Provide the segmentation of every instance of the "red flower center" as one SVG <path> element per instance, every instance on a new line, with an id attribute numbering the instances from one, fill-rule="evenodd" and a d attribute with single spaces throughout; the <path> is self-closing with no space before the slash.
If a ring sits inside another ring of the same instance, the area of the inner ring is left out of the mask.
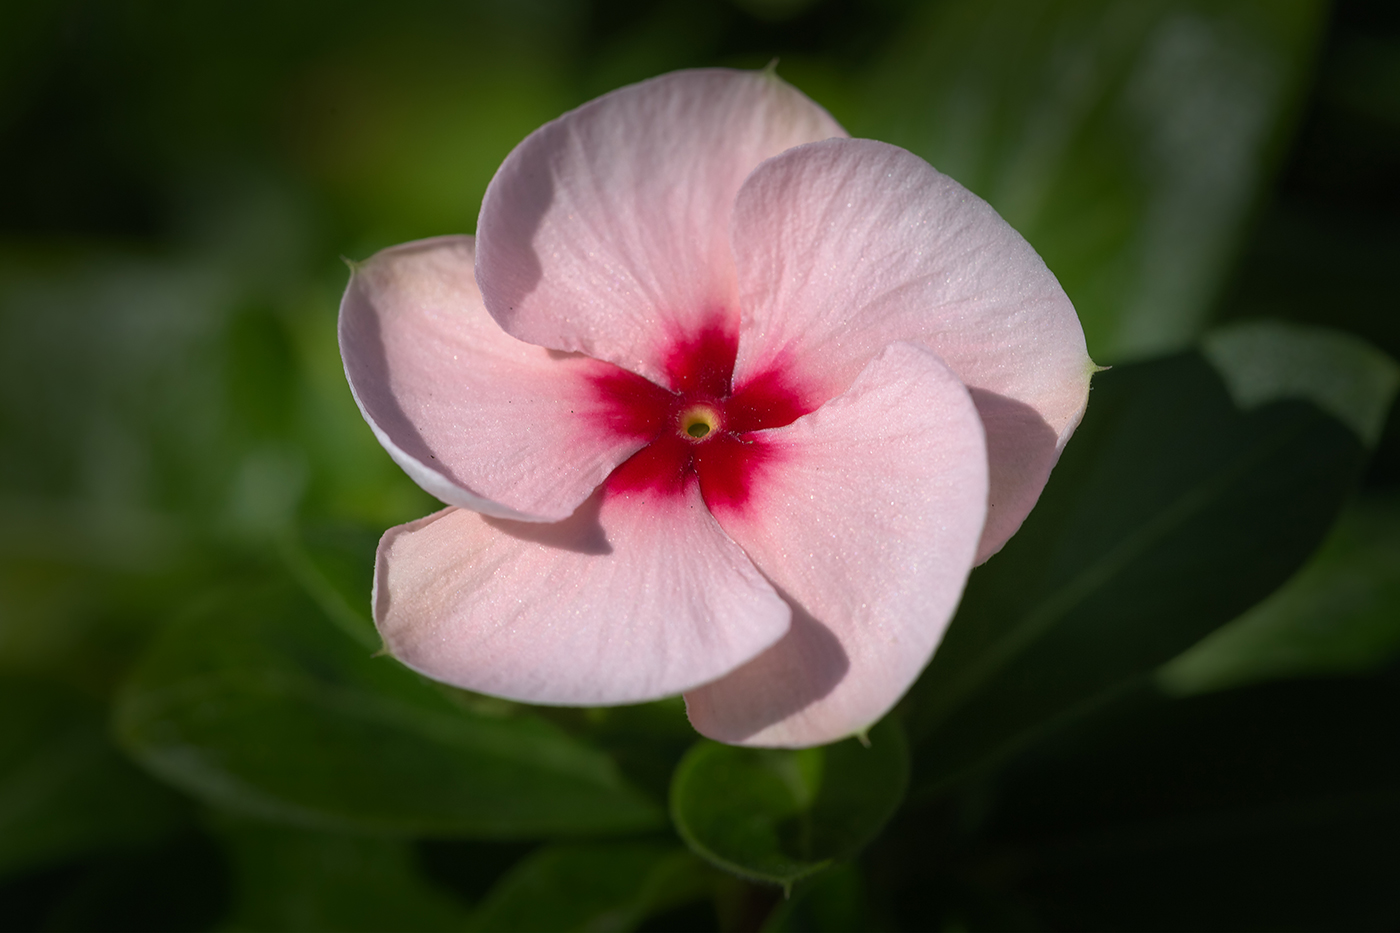
<path id="1" fill-rule="evenodd" d="M 788 424 L 809 411 L 778 369 L 769 370 L 735 388 L 732 384 L 738 337 L 719 324 L 708 326 L 692 337 L 677 339 L 664 360 L 669 389 L 622 369 L 612 369 L 592 380 L 608 412 L 607 427 L 629 438 L 647 438 L 647 445 L 614 470 L 605 485 L 608 492 L 653 492 L 677 496 L 696 481 L 709 508 L 739 508 L 747 502 L 757 470 L 774 459 L 778 450 L 755 432 Z"/>

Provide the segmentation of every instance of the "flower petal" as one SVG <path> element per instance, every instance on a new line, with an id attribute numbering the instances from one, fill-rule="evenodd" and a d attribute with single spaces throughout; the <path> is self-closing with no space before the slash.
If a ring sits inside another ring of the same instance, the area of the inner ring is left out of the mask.
<path id="1" fill-rule="evenodd" d="M 376 623 L 390 653 L 429 677 L 477 691 L 533 703 L 583 705 L 639 702 L 677 693 L 723 674 L 764 650 L 788 630 L 789 608 L 715 522 L 693 485 L 686 496 L 653 498 L 600 493 L 589 499 L 570 520 L 550 525 L 514 523 L 453 508 L 387 532 L 379 546 L 373 602 Z"/>
<path id="2" fill-rule="evenodd" d="M 746 176 L 762 161 L 798 144 L 845 134 L 824 110 L 770 72 L 744 72 L 717 69 L 676 72 L 614 91 L 532 132 L 506 159 L 488 188 L 479 217 L 477 274 L 488 309 L 509 333 L 527 342 L 604 359 L 666 385 L 665 347 L 715 324 L 732 331 L 737 324 L 734 266 L 730 253 L 729 227 L 734 198 Z"/>
<path id="3" fill-rule="evenodd" d="M 874 359 L 846 392 L 813 413 L 762 435 L 776 454 L 753 482 L 753 494 L 742 508 L 720 510 L 715 517 L 794 607 L 792 626 L 783 639 L 735 672 L 686 694 L 689 714 L 698 731 L 724 742 L 771 746 L 805 746 L 835 741 L 869 727 L 898 700 L 930 658 L 958 602 L 973 561 L 985 514 L 987 475 L 981 424 L 971 399 L 958 378 L 924 347 L 896 342 Z"/>
<path id="4" fill-rule="evenodd" d="M 446 237 L 391 247 L 356 267 L 340 308 L 339 337 L 347 378 L 363 415 L 392 457 L 419 485 L 442 501 L 499 517 L 533 521 L 565 519 L 620 464 L 646 442 L 608 429 L 609 411 L 591 379 L 617 369 L 583 357 L 565 357 L 509 337 L 486 312 L 474 281 L 472 237 Z"/>
<path id="5" fill-rule="evenodd" d="M 995 552 L 1014 533 L 1035 502 L 1058 456 L 1084 411 L 1092 366 L 1075 311 L 1058 283 L 1029 244 L 980 199 L 915 156 L 897 147 L 868 140 L 827 140 L 791 150 L 757 168 L 738 193 L 732 234 L 745 317 L 734 378 L 737 386 L 780 364 L 807 398 L 822 400 L 843 391 L 872 357 L 893 340 L 918 341 L 933 349 L 971 390 L 986 429 L 991 481 L 990 510 L 978 561 Z"/>

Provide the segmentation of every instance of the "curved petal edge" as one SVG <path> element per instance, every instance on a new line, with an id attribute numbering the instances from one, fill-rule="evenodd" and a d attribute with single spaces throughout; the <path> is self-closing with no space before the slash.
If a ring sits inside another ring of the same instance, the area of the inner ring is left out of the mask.
<path id="1" fill-rule="evenodd" d="M 358 407 L 385 450 L 421 487 L 444 502 L 500 518 L 522 521 L 555 521 L 568 517 L 615 468 L 645 442 L 610 430 L 605 398 L 596 389 L 596 379 L 616 369 L 594 360 L 564 356 L 518 341 L 503 332 L 486 312 L 474 281 L 474 249 L 471 237 L 444 237 L 392 247 L 355 266 L 341 306 L 338 333 L 346 376 Z"/>
<path id="2" fill-rule="evenodd" d="M 506 331 L 525 341 L 609 361 L 665 386 L 667 379 L 665 345 L 709 325 L 734 330 L 739 311 L 728 231 L 736 194 L 750 172 L 763 161 L 801 143 L 847 134 L 822 108 L 771 72 L 703 69 L 668 74 L 613 91 L 537 129 L 508 156 L 487 188 L 478 223 L 477 274 L 487 308 Z"/>
<path id="3" fill-rule="evenodd" d="M 641 702 L 673 695 L 725 673 L 763 651 L 787 631 L 791 610 L 714 521 L 693 486 L 686 497 L 660 500 L 599 492 L 566 521 L 547 525 L 502 521 L 453 508 L 385 533 L 378 552 L 373 603 L 375 620 L 389 653 L 424 675 L 465 688 L 525 702 L 554 705 L 606 705 Z"/>
<path id="4" fill-rule="evenodd" d="M 911 343 L 895 343 L 879 354 L 844 393 L 791 425 L 766 432 L 778 466 L 754 481 L 753 508 L 717 512 L 718 520 L 793 607 L 793 624 L 784 638 L 741 668 L 686 695 L 691 723 L 704 735 L 733 744 L 800 747 L 830 742 L 864 731 L 893 706 L 926 665 L 953 614 L 974 561 L 986 513 L 987 467 L 981 422 L 965 387 L 931 351 Z"/>
<path id="5" fill-rule="evenodd" d="M 1085 409 L 1092 366 L 1073 304 L 1033 248 L 986 203 L 920 158 L 898 147 L 871 140 L 829 139 L 794 148 L 758 166 L 737 195 L 732 231 L 741 301 L 747 315 L 735 370 L 738 381 L 780 364 L 809 396 L 829 398 L 844 390 L 870 360 L 892 341 L 915 341 L 932 349 L 971 391 L 984 420 L 991 463 L 991 510 L 979 551 L 979 561 L 999 549 L 1024 520 Z"/>

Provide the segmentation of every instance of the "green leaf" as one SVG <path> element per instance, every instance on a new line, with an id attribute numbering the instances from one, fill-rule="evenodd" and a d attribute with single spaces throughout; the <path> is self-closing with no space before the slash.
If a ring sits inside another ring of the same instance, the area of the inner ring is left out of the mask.
<path id="1" fill-rule="evenodd" d="M 264 818 L 312 826 L 399 833 L 517 838 L 549 834 L 625 832 L 656 827 L 663 817 L 657 807 L 625 783 L 608 757 L 531 714 L 508 715 L 509 704 L 473 703 L 469 697 L 428 682 L 388 658 L 376 658 L 328 622 L 309 599 L 288 584 L 269 584 L 219 592 L 156 641 L 123 687 L 115 713 L 122 744 L 153 773 L 214 804 Z"/>
<path id="2" fill-rule="evenodd" d="M 299 87 L 291 89 L 292 102 L 305 117 L 298 122 L 295 142 L 310 181 L 347 217 L 346 225 L 357 232 L 372 231 L 382 247 L 429 230 L 459 230 L 463 216 L 474 213 L 497 166 L 517 142 L 543 123 L 581 101 L 556 42 L 568 28 L 569 11 L 551 3 L 546 13 L 515 37 L 497 21 L 490 26 L 476 24 L 463 36 L 438 15 L 430 28 L 407 34 L 400 28 L 375 33 L 373 56 L 344 51 L 321 63 Z M 459 54 L 464 40 L 480 43 L 471 57 Z"/>
<path id="3" fill-rule="evenodd" d="M 1115 702 L 1032 745 L 996 773 L 992 788 L 974 781 L 957 806 L 926 808 L 930 816 L 942 810 L 944 823 L 901 822 L 909 840 L 939 839 L 941 878 L 914 875 L 914 891 L 893 892 L 893 898 L 916 896 L 956 874 L 1022 914 L 1003 929 L 1372 929 L 1400 909 L 1400 891 L 1390 882 L 1400 865 L 1394 844 L 1400 820 L 1400 667 L 1378 676 L 1270 683 L 1182 699 L 1167 699 L 1146 680 Z M 905 929 L 928 929 L 901 917 Z"/>
<path id="4" fill-rule="evenodd" d="M 649 703 L 614 707 L 596 707 L 570 711 L 557 708 L 550 712 L 553 719 L 606 751 L 629 780 L 658 799 L 666 799 L 674 771 L 685 754 L 695 743 L 697 736 L 686 715 L 684 699 L 678 696 Z"/>
<path id="5" fill-rule="evenodd" d="M 671 845 L 640 842 L 584 845 L 564 844 L 547 846 L 523 860 L 497 883 L 473 917 L 472 928 L 486 931 L 629 931 L 648 917 L 707 895 L 713 885 L 712 870 L 684 849 Z"/>
<path id="6" fill-rule="evenodd" d="M 1270 679 L 1373 672 L 1400 654 L 1400 497 L 1390 494 L 1363 497 L 1346 511 L 1321 549 L 1288 584 L 1248 612 L 1213 633 L 1161 668 L 1157 682 L 1172 695 L 1192 695 Z"/>
<path id="7" fill-rule="evenodd" d="M 915 763 L 920 789 L 930 791 L 1011 750 L 1028 737 L 1113 695 L 1274 591 L 1319 543 L 1357 479 L 1365 451 L 1353 433 L 1309 403 L 1281 400 L 1244 413 L 1234 407 L 1220 378 L 1202 357 L 1193 353 L 1114 369 L 1096 377 L 1086 417 L 1061 459 L 1036 509 L 1003 551 L 973 573 L 959 611 L 935 657 L 905 701 L 911 734 L 922 743 Z"/>
<path id="8" fill-rule="evenodd" d="M 1201 350 L 1220 373 L 1236 405 L 1246 411 L 1279 399 L 1294 398 L 1308 400 L 1346 425 L 1371 449 L 1377 444 L 1400 383 L 1400 368 L 1389 356 L 1357 337 L 1326 328 L 1257 320 L 1220 329 L 1206 336 Z"/>
<path id="9" fill-rule="evenodd" d="M 1203 325 L 1249 211 L 1267 178 L 1312 58 L 1327 4 L 1315 0 L 956 0 L 922 6 L 870 91 L 868 105 L 852 131 L 905 146 L 989 201 L 1040 252 L 1080 311 L 1091 356 L 1108 363 L 1186 346 Z"/>
<path id="10" fill-rule="evenodd" d="M 7 493 L 31 496 L 40 501 L 70 501 L 107 516 L 105 532 L 83 535 L 86 552 L 129 535 L 139 547 L 131 558 L 119 552 L 108 559 L 148 564 L 169 556 L 169 515 L 186 509 L 208 515 L 233 476 L 236 453 L 227 430 L 219 354 L 225 308 L 235 296 L 231 283 L 205 265 L 50 246 L 0 249 L 0 413 L 5 419 L 6 443 L 0 451 L 0 471 Z"/>
<path id="11" fill-rule="evenodd" d="M 319 523 L 302 529 L 300 534 L 282 536 L 279 541 L 280 554 L 284 566 L 301 587 L 317 604 L 325 616 L 354 641 L 372 650 L 380 649 L 382 642 L 369 615 L 376 551 L 380 535 L 366 527 L 348 523 Z"/>
<path id="12" fill-rule="evenodd" d="M 233 915 L 225 930 L 300 931 L 460 930 L 466 928 L 470 915 L 466 907 L 425 881 L 418 872 L 412 845 L 409 841 L 312 831 L 228 818 L 218 820 L 218 831 L 230 856 L 235 877 Z"/>
<path id="13" fill-rule="evenodd" d="M 854 738 L 824 747 L 800 750 L 752 749 L 702 742 L 695 746 L 678 767 L 672 784 L 671 805 L 673 821 L 685 841 L 697 853 L 723 869 L 748 878 L 787 886 L 854 855 L 877 833 L 902 801 L 908 781 L 908 755 L 902 730 L 892 717 L 871 729 L 868 748 Z"/>
<path id="14" fill-rule="evenodd" d="M 763 933 L 807 933 L 846 933 L 870 928 L 866 899 L 865 881 L 859 865 L 854 863 L 839 866 L 798 884 L 792 894 L 779 902 L 763 924 Z"/>
<path id="15" fill-rule="evenodd" d="M 50 683 L 9 675 L 0 677 L 0 813 L 0 875 L 36 868 L 96 851 L 155 842 L 173 833 L 188 822 L 187 808 L 178 797 L 128 763 L 107 737 L 106 711 L 97 703 Z"/>

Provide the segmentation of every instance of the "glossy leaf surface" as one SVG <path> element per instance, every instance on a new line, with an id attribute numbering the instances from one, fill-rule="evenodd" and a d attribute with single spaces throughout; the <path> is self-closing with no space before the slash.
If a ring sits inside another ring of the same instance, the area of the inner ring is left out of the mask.
<path id="1" fill-rule="evenodd" d="M 418 677 L 387 658 L 375 658 L 322 617 L 314 604 L 288 585 L 272 585 L 218 593 L 154 644 L 123 689 L 116 714 L 119 735 L 126 748 L 156 774 L 207 801 L 266 818 L 320 826 L 433 835 L 532 836 L 537 834 L 629 831 L 657 825 L 660 811 L 624 782 L 607 757 L 532 715 L 493 715 Z"/>
<path id="2" fill-rule="evenodd" d="M 1382 667 L 1400 652 L 1400 502 L 1395 495 L 1372 494 L 1358 498 L 1344 513 L 1322 547 L 1287 584 L 1263 602 L 1216 631 L 1164 666 L 1158 674 L 1159 683 L 1171 694 L 1190 695 L 1271 679 L 1363 673 Z"/>
<path id="3" fill-rule="evenodd" d="M 671 789 L 671 812 L 678 831 L 693 850 L 721 868 L 752 879 L 788 885 L 818 872 L 837 861 L 852 857 L 878 832 L 902 801 L 908 779 L 908 760 L 903 731 L 892 717 L 871 729 L 868 748 L 855 739 L 802 751 L 739 748 L 703 741 L 690 751 L 677 769 Z"/>
<path id="4" fill-rule="evenodd" d="M 1234 406 L 1217 372 L 1195 353 L 1110 370 L 1097 376 L 1087 416 L 1051 478 L 1039 506 L 1005 550 L 974 573 L 951 630 L 907 702 L 912 733 L 921 740 L 920 785 L 930 790 L 1064 716 L 1099 702 L 1267 596 L 1293 572 L 1322 538 L 1358 475 L 1365 453 L 1356 435 L 1309 403 L 1282 400 L 1243 413 Z"/>

